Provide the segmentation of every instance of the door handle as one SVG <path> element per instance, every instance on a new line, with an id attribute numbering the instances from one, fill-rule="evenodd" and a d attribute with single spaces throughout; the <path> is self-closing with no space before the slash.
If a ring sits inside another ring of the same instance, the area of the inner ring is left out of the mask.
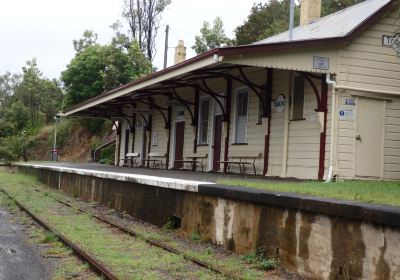
<path id="1" fill-rule="evenodd" d="M 357 142 L 358 141 L 362 141 L 362 139 L 360 134 L 359 133 L 356 137 Z"/>

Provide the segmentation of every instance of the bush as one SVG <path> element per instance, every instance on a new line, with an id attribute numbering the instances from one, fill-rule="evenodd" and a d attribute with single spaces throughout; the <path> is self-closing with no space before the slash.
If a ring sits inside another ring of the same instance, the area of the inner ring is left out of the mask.
<path id="1" fill-rule="evenodd" d="M 260 269 L 267 271 L 277 269 L 277 268 L 279 264 L 279 260 L 277 259 L 271 259 L 267 258 L 266 253 L 264 248 L 260 248 L 257 252 L 253 252 L 249 254 L 243 256 L 243 259 L 246 263 L 251 264 Z"/>

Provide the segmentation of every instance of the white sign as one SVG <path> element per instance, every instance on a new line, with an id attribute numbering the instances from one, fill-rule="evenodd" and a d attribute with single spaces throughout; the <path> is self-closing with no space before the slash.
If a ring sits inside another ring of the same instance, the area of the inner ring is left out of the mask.
<path id="1" fill-rule="evenodd" d="M 153 131 L 152 142 L 152 146 L 158 146 L 158 133 L 156 130 L 154 133 Z"/>
<path id="2" fill-rule="evenodd" d="M 323 70 L 329 70 L 329 58 L 325 57 L 321 57 L 315 56 L 313 58 L 313 67 L 314 69 Z"/>
<path id="3" fill-rule="evenodd" d="M 346 98 L 345 105 L 347 105 L 355 106 L 355 100 L 351 98 L 347 99 Z"/>
<path id="4" fill-rule="evenodd" d="M 400 33 L 396 33 L 396 34 L 392 36 L 384 35 L 382 37 L 382 45 L 388 47 L 392 47 L 400 56 Z"/>
<path id="5" fill-rule="evenodd" d="M 281 95 L 278 96 L 276 100 L 272 101 L 271 107 L 273 111 L 280 113 L 284 111 L 285 110 L 286 102 L 285 96 L 281 94 Z"/>
<path id="6" fill-rule="evenodd" d="M 343 105 L 339 107 L 339 119 L 342 120 L 349 120 L 354 121 L 356 117 L 356 111 L 354 106 L 344 105 Z"/>

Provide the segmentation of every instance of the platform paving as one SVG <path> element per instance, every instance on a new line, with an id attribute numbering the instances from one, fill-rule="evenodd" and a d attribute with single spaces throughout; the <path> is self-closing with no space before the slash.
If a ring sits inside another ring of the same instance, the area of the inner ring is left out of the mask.
<path id="1" fill-rule="evenodd" d="M 267 180 L 273 182 L 293 180 L 294 179 L 287 179 L 273 178 L 261 176 L 233 174 L 227 174 L 216 172 L 194 172 L 186 170 L 171 170 L 150 168 L 134 167 L 126 167 L 106 165 L 94 163 L 83 163 L 61 162 L 29 162 L 26 164 L 36 164 L 51 167 L 58 167 L 71 168 L 91 171 L 115 172 L 121 174 L 133 174 L 165 178 L 186 180 L 202 182 L 207 182 L 215 183 L 219 180 L 223 179 L 242 180 L 252 180 L 256 181 L 258 180 L 263 181 Z"/>

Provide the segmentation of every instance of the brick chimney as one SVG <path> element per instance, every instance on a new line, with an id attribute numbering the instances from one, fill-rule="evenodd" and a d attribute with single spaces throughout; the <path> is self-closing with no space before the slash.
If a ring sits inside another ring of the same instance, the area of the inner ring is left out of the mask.
<path id="1" fill-rule="evenodd" d="M 184 42 L 183 40 L 179 40 L 178 44 L 175 48 L 174 64 L 177 64 L 182 62 L 186 60 L 186 47 L 184 46 Z"/>
<path id="2" fill-rule="evenodd" d="M 308 24 L 314 20 L 319 19 L 321 15 L 321 0 L 301 0 L 300 22 L 300 26 L 306 25 Z"/>

